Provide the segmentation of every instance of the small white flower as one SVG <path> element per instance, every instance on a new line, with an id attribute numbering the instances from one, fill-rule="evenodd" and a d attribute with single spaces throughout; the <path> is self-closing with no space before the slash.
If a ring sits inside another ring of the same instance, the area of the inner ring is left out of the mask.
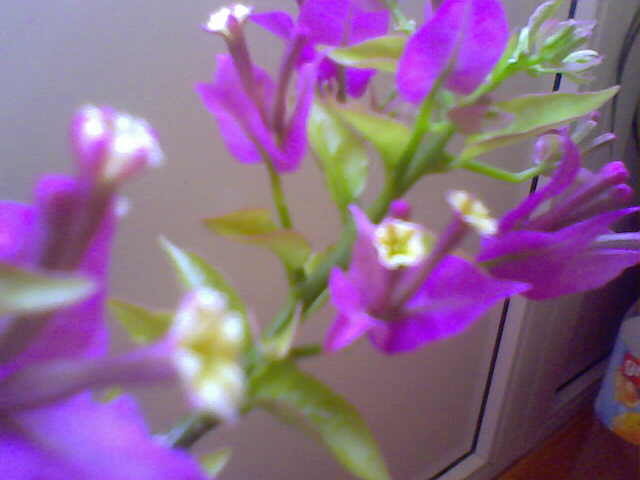
<path id="1" fill-rule="evenodd" d="M 176 315 L 173 328 L 173 337 L 176 343 L 175 364 L 195 408 L 207 410 L 223 419 L 231 420 L 235 415 L 238 406 L 242 401 L 245 389 L 245 374 L 240 363 L 242 351 L 245 343 L 245 322 L 241 315 L 229 308 L 226 297 L 218 291 L 208 288 L 199 288 L 189 294 L 180 307 Z"/>
<path id="2" fill-rule="evenodd" d="M 236 4 L 230 7 L 224 7 L 211 14 L 207 22 L 204 27 L 207 31 L 214 33 L 219 33 L 225 35 L 229 35 L 228 23 L 230 17 L 234 17 L 237 22 L 241 23 L 251 14 L 251 8 L 241 4 Z"/>
<path id="3" fill-rule="evenodd" d="M 379 225 L 374 232 L 374 245 L 377 251 L 381 263 L 388 268 L 393 269 L 415 265 L 424 259 L 427 254 L 427 242 L 423 229 L 417 224 L 398 219 L 388 219 Z"/>
<path id="4" fill-rule="evenodd" d="M 483 203 L 473 197 L 465 191 L 455 190 L 447 193 L 447 200 L 451 207 L 460 214 L 465 222 L 474 228 L 482 235 L 494 235 L 497 231 L 497 221 L 489 215 L 489 211 Z"/>

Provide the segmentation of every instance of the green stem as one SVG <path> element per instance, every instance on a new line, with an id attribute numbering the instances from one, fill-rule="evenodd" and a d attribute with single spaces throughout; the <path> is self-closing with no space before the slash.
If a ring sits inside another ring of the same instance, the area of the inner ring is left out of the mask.
<path id="1" fill-rule="evenodd" d="M 417 159 L 411 164 L 401 188 L 397 193 L 401 195 L 407 191 L 421 178 L 426 174 L 438 171 L 445 171 L 447 166 L 451 163 L 450 157 L 445 152 L 445 147 L 456 132 L 454 124 L 448 124 L 433 140 Z"/>
<path id="2" fill-rule="evenodd" d="M 264 338 L 269 338 L 279 332 L 291 319 L 295 313 L 298 300 L 298 295 L 292 292 L 289 296 L 285 305 L 279 312 L 270 324 L 265 329 L 263 335 Z"/>
<path id="3" fill-rule="evenodd" d="M 520 172 L 512 172 L 474 160 L 467 160 L 460 166 L 463 168 L 499 180 L 512 183 L 519 183 L 530 179 L 540 174 L 545 170 L 546 166 L 542 164 L 527 169 Z"/>
<path id="4" fill-rule="evenodd" d="M 288 230 L 293 228 L 293 224 L 284 193 L 280 176 L 269 159 L 265 159 L 265 163 L 269 174 L 270 183 L 273 201 L 277 211 L 281 227 Z M 286 272 L 288 283 L 292 289 L 304 276 L 301 270 L 293 269 L 283 263 Z"/>
<path id="5" fill-rule="evenodd" d="M 415 29 L 415 24 L 404 15 L 399 6 L 397 0 L 384 0 L 385 6 L 390 10 L 392 17 L 395 30 L 409 34 L 413 33 Z"/>
<path id="6" fill-rule="evenodd" d="M 165 443 L 173 448 L 188 449 L 207 432 L 218 426 L 220 422 L 216 418 L 209 414 L 205 413 L 199 413 L 188 417 L 163 436 L 162 439 Z"/>
<path id="7" fill-rule="evenodd" d="M 296 360 L 299 359 L 318 355 L 323 352 L 323 347 L 318 344 L 305 344 L 292 348 L 289 354 L 289 357 Z"/>
<path id="8" fill-rule="evenodd" d="M 273 199 L 279 218 L 282 228 L 287 229 L 291 229 L 293 225 L 282 186 L 281 178 L 270 161 L 266 160 L 264 163 L 266 164 L 269 176 Z"/>
<path id="9" fill-rule="evenodd" d="M 329 274 L 332 268 L 337 265 L 342 267 L 346 266 L 350 258 L 352 245 L 356 237 L 356 232 L 352 221 L 346 225 L 338 242 L 329 257 L 317 267 L 313 274 L 302 284 L 299 290 L 299 296 L 303 301 L 303 313 L 307 310 L 322 293 L 326 287 Z M 372 221 L 377 223 L 384 217 L 392 201 L 397 197 L 396 190 L 392 182 L 388 179 L 383 190 L 367 211 L 368 214 Z"/>
<path id="10" fill-rule="evenodd" d="M 429 129 L 429 124 L 431 115 L 435 101 L 435 93 L 440 85 L 436 84 L 429 94 L 424 100 L 416 117 L 411 137 L 396 165 L 392 180 L 392 186 L 394 190 L 400 189 L 405 177 L 406 171 L 419 148 L 423 138 L 427 133 Z"/>
<path id="11" fill-rule="evenodd" d="M 299 288 L 299 297 L 303 302 L 303 313 L 310 307 L 318 296 L 323 292 L 326 287 L 328 277 L 331 270 L 334 266 L 339 265 L 344 267 L 347 263 L 350 257 L 352 243 L 355 239 L 355 229 L 351 221 L 345 227 L 338 242 L 333 250 L 326 260 L 319 265 L 315 270 Z"/>
<path id="12" fill-rule="evenodd" d="M 484 83 L 479 86 L 476 90 L 466 97 L 462 98 L 458 105 L 461 107 L 473 104 L 483 96 L 495 90 L 508 78 L 520 70 L 520 66 L 514 63 L 506 63 L 501 69 L 493 72 Z"/>

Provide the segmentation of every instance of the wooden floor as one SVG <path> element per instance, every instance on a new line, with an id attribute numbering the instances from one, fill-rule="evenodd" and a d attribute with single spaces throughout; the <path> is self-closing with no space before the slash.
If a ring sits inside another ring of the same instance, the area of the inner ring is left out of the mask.
<path id="1" fill-rule="evenodd" d="M 605 428 L 593 415 L 591 411 L 585 411 L 579 415 L 564 428 L 552 436 L 541 446 L 515 464 L 506 472 L 495 480 L 640 480 L 640 457 L 639 448 L 626 442 Z"/>

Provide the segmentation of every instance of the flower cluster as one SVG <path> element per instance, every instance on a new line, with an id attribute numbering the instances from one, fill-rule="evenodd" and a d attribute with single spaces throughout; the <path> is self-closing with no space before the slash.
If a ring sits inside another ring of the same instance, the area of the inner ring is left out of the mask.
<path id="1" fill-rule="evenodd" d="M 534 11 L 527 25 L 512 37 L 501 0 L 442 0 L 436 8 L 426 0 L 422 25 L 406 18 L 396 0 L 297 0 L 298 14 L 281 11 L 259 12 L 238 3 L 213 12 L 202 29 L 223 39 L 229 53 L 217 55 L 214 79 L 196 87 L 232 156 L 241 163 L 265 163 L 277 215 L 266 209 L 245 209 L 204 220 L 206 227 L 222 237 L 268 249 L 280 259 L 290 291 L 281 310 L 267 326 L 262 312 L 252 312 L 225 277 L 204 259 L 165 240 L 161 243 L 186 291 L 175 313 L 158 311 L 116 300 L 110 301 L 110 311 L 140 346 L 126 354 L 110 355 L 104 315 L 110 247 L 116 224 L 125 211 L 118 190 L 122 183 L 163 160 L 156 136 L 146 121 L 104 107 L 84 106 L 72 121 L 71 138 L 77 174 L 43 176 L 36 189 L 34 205 L 0 202 L 0 407 L 0 477 L 11 479 L 202 479 L 215 475 L 223 463 L 218 455 L 199 463 L 184 450 L 216 424 L 237 421 L 244 414 L 259 407 L 314 434 L 350 472 L 364 479 L 390 479 L 379 449 L 354 406 L 297 366 L 300 358 L 341 350 L 366 335 L 383 354 L 406 353 L 463 332 L 496 305 L 515 294 L 537 301 L 598 288 L 640 262 L 640 233 L 615 233 L 616 221 L 637 212 L 626 166 L 614 160 L 592 173 L 581 164 L 584 156 L 615 138 L 610 132 L 594 137 L 599 108 L 617 92 L 616 88 L 593 92 L 530 94 L 496 102 L 492 93 L 515 73 L 562 73 L 581 83 L 600 61 L 598 53 L 586 48 L 593 24 L 556 18 L 563 0 L 549 0 Z M 412 208 L 403 198 L 423 177 L 462 169 L 503 182 L 522 182 L 541 175 L 540 187 L 497 220 L 474 195 L 457 189 L 447 194 L 451 220 L 440 234 L 412 221 Z M 308 150 L 314 155 L 344 225 L 338 241 L 317 252 L 292 220 L 280 175 L 297 171 Z M 151 437 L 130 395 L 103 398 L 111 387 L 125 388 L 162 381 L 181 384 L 194 414 L 166 434 Z M 276 75 L 253 62 L 245 31 L 258 25 L 284 44 Z M 338 313 L 322 344 L 296 345 L 298 328 L 323 304 L 326 291 Z M 527 140 L 536 140 L 530 167 L 520 172 L 502 169 L 485 160 L 492 151 Z M 384 174 L 377 198 L 368 206 L 361 197 L 367 183 L 370 156 L 382 161 Z M 386 81 L 392 91 L 381 101 L 377 88 Z M 461 248 L 475 238 L 477 250 L 464 252 Z"/>
<path id="2" fill-rule="evenodd" d="M 144 121 L 109 109 L 89 106 L 80 110 L 73 121 L 72 138 L 78 172 L 76 176 L 50 175 L 42 178 L 37 186 L 34 206 L 5 202 L 0 203 L 0 258 L 3 264 L 28 271 L 58 275 L 74 272 L 90 280 L 93 286 L 80 301 L 53 311 L 23 313 L 0 318 L 0 476 L 9 479 L 114 479 L 129 478 L 152 479 L 205 479 L 197 464 L 187 455 L 164 447 L 151 439 L 133 399 L 127 395 L 105 402 L 96 399 L 92 392 L 110 387 L 161 381 L 173 378 L 176 374 L 163 347 L 155 346 L 118 357 L 108 357 L 104 306 L 110 245 L 119 215 L 116 190 L 124 180 L 159 161 L 161 154 L 154 133 Z"/>

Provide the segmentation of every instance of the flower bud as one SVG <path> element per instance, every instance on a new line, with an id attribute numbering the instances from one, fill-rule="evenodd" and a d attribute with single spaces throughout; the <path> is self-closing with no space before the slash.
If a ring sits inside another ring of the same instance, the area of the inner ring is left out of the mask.
<path id="1" fill-rule="evenodd" d="M 547 165 L 550 167 L 554 167 L 560 156 L 560 149 L 559 138 L 557 134 L 554 133 L 550 134 L 546 134 L 539 137 L 534 144 L 532 155 L 532 160 L 534 165 Z M 543 170 L 543 174 L 554 169 L 552 168 Z"/>
<path id="2" fill-rule="evenodd" d="M 80 109 L 73 120 L 71 136 L 74 150 L 79 162 L 81 172 L 100 183 L 119 183 L 133 176 L 148 166 L 157 166 L 162 162 L 163 156 L 153 130 L 145 120 L 117 112 L 110 108 L 89 105 Z"/>
<path id="3" fill-rule="evenodd" d="M 389 216 L 402 220 L 409 220 L 411 216 L 412 210 L 410 203 L 405 200 L 401 199 L 395 199 L 391 204 L 389 208 Z"/>
<path id="4" fill-rule="evenodd" d="M 525 37 L 526 45 L 526 53 L 530 53 L 534 48 L 541 28 L 547 21 L 553 18 L 563 1 L 564 0 L 550 0 L 538 6 L 531 16 L 526 27 L 522 30 L 526 33 Z"/>
<path id="5" fill-rule="evenodd" d="M 581 73 L 586 71 L 602 63 L 602 56 L 593 50 L 582 50 L 573 52 L 564 58 L 562 62 L 564 66 L 563 69 L 568 72 Z"/>
<path id="6" fill-rule="evenodd" d="M 236 312 L 229 309 L 226 299 L 220 292 L 206 288 L 200 288 L 187 296 L 177 313 L 172 333 L 176 346 L 175 360 L 177 368 L 196 408 L 209 411 L 219 417 L 228 420 L 233 419 L 244 396 L 245 388 L 245 375 L 239 360 L 245 343 L 245 326 L 243 318 Z"/>
<path id="7" fill-rule="evenodd" d="M 565 73 L 575 82 L 580 83 L 585 80 L 584 72 L 600 64 L 602 59 L 598 53 L 592 50 L 577 50 L 588 42 L 593 33 L 595 22 L 591 21 L 580 21 L 572 19 L 563 21 L 554 18 L 563 0 L 552 0 L 544 3 L 537 8 L 530 18 L 528 24 L 520 33 L 514 55 L 513 62 L 520 62 L 530 74 L 535 75 L 550 73 Z"/>

